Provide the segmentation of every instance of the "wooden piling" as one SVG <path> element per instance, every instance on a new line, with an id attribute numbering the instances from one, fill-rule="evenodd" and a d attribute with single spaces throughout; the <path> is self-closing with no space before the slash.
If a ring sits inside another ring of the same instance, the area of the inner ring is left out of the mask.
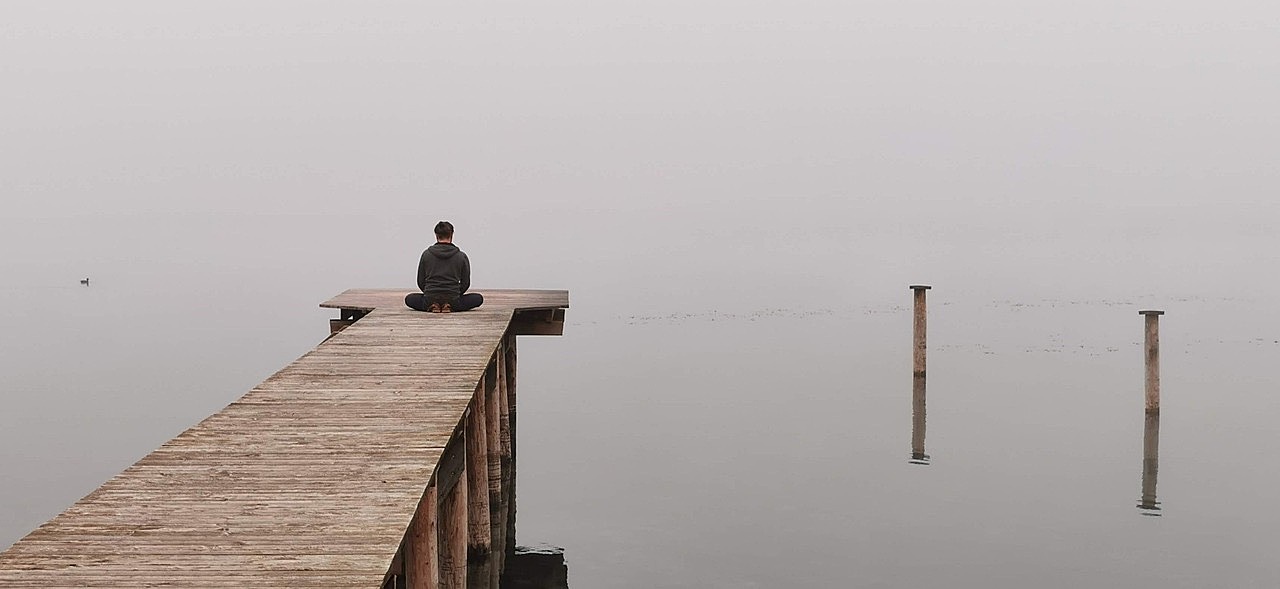
<path id="1" fill-rule="evenodd" d="M 918 378 L 923 378 L 926 373 L 926 322 L 927 318 L 926 293 L 932 287 L 927 285 L 911 285 L 910 289 L 914 291 L 913 351 L 913 375 Z"/>
<path id="2" fill-rule="evenodd" d="M 491 536 L 489 503 L 487 425 L 486 415 L 487 403 L 485 399 L 487 387 L 483 378 L 474 394 L 466 420 L 466 455 L 467 519 L 467 566 L 466 585 L 468 589 L 488 589 L 491 575 Z"/>
<path id="3" fill-rule="evenodd" d="M 411 523 L 406 546 L 406 560 L 405 569 L 408 589 L 438 589 L 438 551 L 437 492 L 433 484 L 427 489 Z"/>
<path id="4" fill-rule="evenodd" d="M 506 352 L 505 363 L 508 416 L 507 422 L 509 433 L 509 469 L 507 491 L 506 538 L 506 552 L 510 554 L 514 553 L 516 545 L 517 485 L 517 456 L 516 413 L 517 409 L 516 400 L 517 339 L 514 333 L 509 333 L 505 338 L 505 348 Z"/>
<path id="5" fill-rule="evenodd" d="M 497 388 L 495 396 L 498 400 L 499 430 L 498 438 L 500 470 L 500 502 L 499 533 L 494 539 L 499 569 L 504 570 L 508 553 L 508 527 L 510 487 L 511 483 L 511 446 L 509 422 L 509 409 L 506 370 L 506 338 L 500 343 L 496 357 L 497 371 Z"/>
<path id="6" fill-rule="evenodd" d="M 500 434 L 500 404 L 498 398 L 498 366 L 497 355 L 500 349 L 489 363 L 484 378 L 486 412 L 486 443 L 488 498 L 490 533 L 488 546 L 490 565 L 490 587 L 497 589 L 501 572 L 501 554 L 504 550 L 504 545 L 500 544 L 502 533 L 502 490 Z"/>
<path id="7" fill-rule="evenodd" d="M 1164 314 L 1164 311 L 1156 310 L 1143 310 L 1138 312 L 1145 317 L 1145 334 L 1144 338 L 1145 366 L 1145 407 L 1147 412 L 1160 412 L 1160 375 L 1159 352 L 1159 316 Z"/>
<path id="8" fill-rule="evenodd" d="M 446 450 L 437 474 L 438 512 L 438 588 L 443 589 L 465 589 L 467 585 L 468 523 L 468 489 L 466 472 L 465 441 L 456 437 Z"/>

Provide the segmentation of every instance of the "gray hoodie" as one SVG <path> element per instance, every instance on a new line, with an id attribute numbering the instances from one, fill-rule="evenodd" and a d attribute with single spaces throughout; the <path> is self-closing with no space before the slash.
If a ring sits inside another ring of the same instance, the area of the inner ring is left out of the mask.
<path id="1" fill-rule="evenodd" d="M 456 298 L 468 291 L 470 284 L 470 269 L 468 257 L 457 247 L 448 243 L 436 243 L 425 250 L 421 257 L 417 275 L 417 284 L 424 294 Z"/>

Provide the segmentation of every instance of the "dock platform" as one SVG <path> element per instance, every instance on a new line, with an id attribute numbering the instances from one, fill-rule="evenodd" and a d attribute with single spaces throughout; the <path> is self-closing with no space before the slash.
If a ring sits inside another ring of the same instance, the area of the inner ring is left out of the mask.
<path id="1" fill-rule="evenodd" d="M 504 557 L 514 546 L 515 486 L 515 385 L 516 335 L 560 335 L 568 302 L 568 291 L 487 290 L 483 307 L 462 313 L 436 314 L 413 311 L 402 304 L 406 290 L 362 289 L 346 291 L 321 305 L 341 311 L 328 339 L 218 412 L 158 448 L 0 554 L 0 587 L 443 587 L 497 587 Z"/>

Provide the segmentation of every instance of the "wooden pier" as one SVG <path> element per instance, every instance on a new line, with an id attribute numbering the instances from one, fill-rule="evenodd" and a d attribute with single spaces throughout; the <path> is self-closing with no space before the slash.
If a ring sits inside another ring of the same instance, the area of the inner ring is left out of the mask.
<path id="1" fill-rule="evenodd" d="M 332 323 L 333 336 L 228 406 L 166 443 L 0 554 L 1 587 L 327 587 L 496 588 L 505 557 L 515 545 L 516 336 L 561 334 L 568 291 L 489 290 L 481 308 L 463 313 L 431 314 L 403 307 L 404 290 L 350 290 L 320 305 L 342 311 Z"/>

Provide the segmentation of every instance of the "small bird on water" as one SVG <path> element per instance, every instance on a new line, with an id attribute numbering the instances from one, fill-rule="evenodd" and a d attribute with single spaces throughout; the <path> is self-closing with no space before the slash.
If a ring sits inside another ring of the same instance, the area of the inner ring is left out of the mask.
<path id="1" fill-rule="evenodd" d="M 85 278 L 80 280 L 81 285 L 89 285 L 90 281 L 90 279 L 89 278 Z"/>

